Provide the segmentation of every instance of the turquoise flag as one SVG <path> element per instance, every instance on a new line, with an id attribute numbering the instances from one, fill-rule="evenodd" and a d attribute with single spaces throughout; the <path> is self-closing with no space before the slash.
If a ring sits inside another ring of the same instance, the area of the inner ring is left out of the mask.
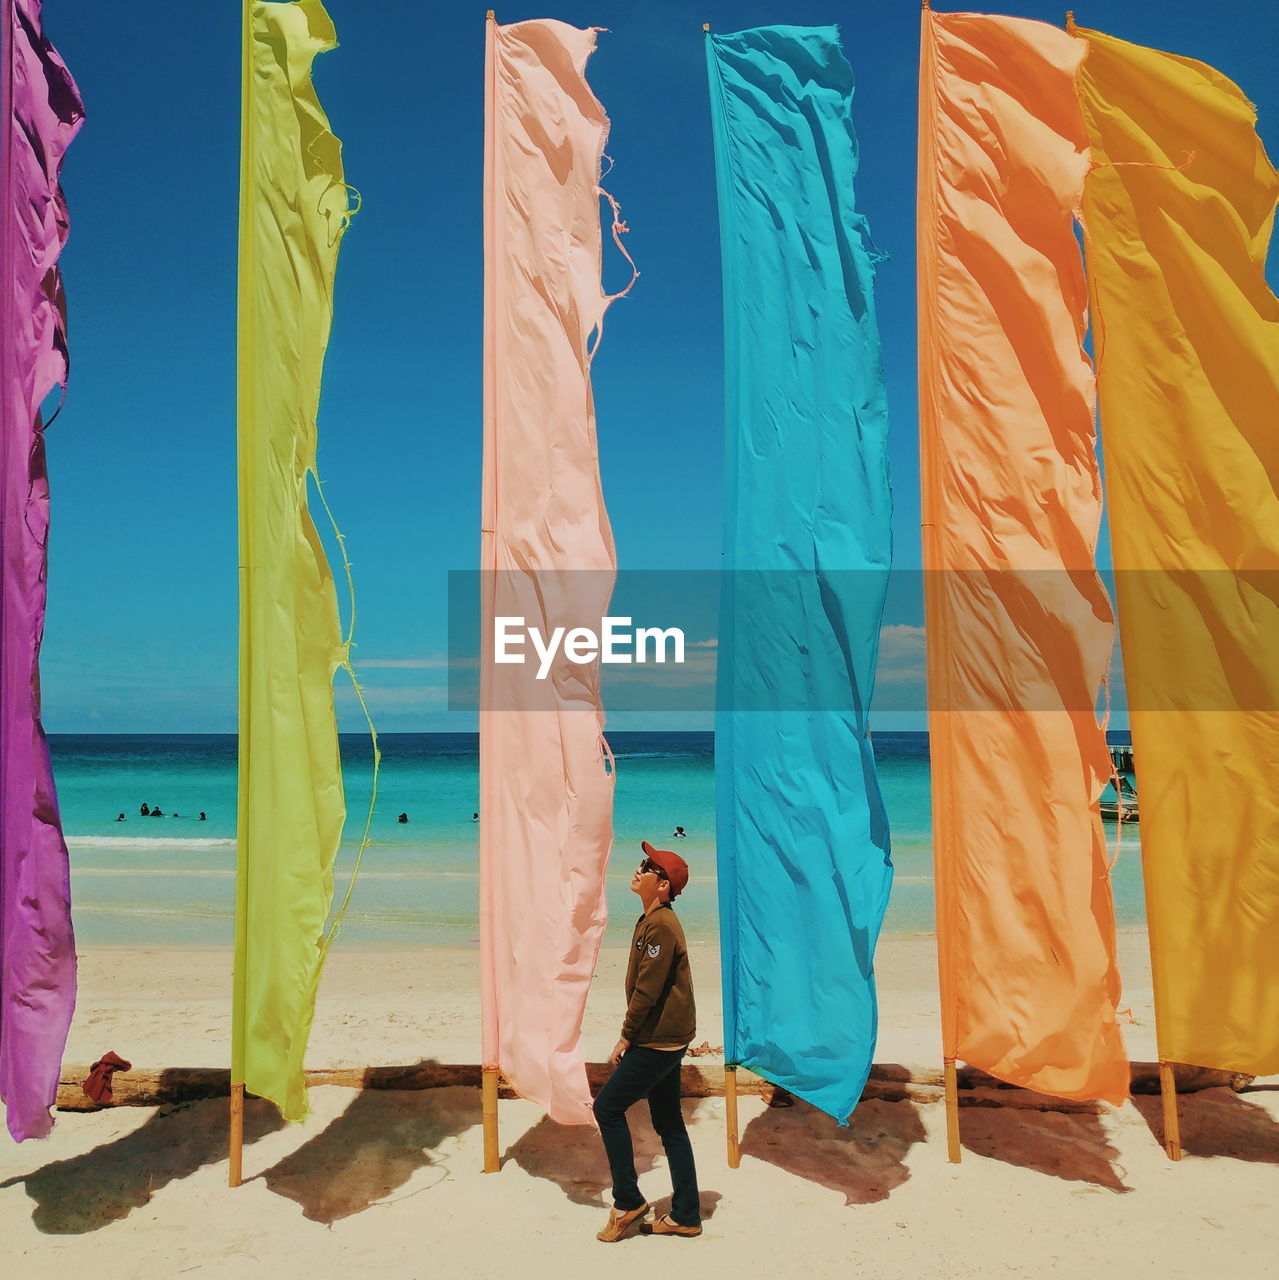
<path id="1" fill-rule="evenodd" d="M 867 721 L 890 558 L 890 496 L 886 459 L 887 412 L 872 289 L 876 255 L 853 199 L 858 147 L 850 116 L 853 78 L 833 28 L 770 27 L 707 37 L 707 51 L 721 223 L 725 325 L 727 456 L 725 548 L 716 717 L 717 835 L 726 1062 L 744 1065 L 844 1122 L 860 1097 L 872 1062 L 878 1027 L 872 959 L 892 880 L 888 833 Z"/>

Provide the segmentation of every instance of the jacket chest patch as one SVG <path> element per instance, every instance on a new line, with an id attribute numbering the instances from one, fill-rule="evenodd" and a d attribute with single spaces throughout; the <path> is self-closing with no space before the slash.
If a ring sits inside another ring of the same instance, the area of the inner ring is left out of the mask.
<path id="1" fill-rule="evenodd" d="M 660 944 L 656 944 L 647 946 L 647 953 L 650 958 L 656 958 L 660 955 L 661 949 Z"/>

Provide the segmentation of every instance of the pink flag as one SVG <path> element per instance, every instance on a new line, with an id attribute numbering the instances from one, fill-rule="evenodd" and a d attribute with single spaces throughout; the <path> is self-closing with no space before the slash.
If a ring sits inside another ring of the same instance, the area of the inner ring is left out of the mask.
<path id="1" fill-rule="evenodd" d="M 606 918 L 604 878 L 612 834 L 612 773 L 604 740 L 598 666 L 558 660 L 540 680 L 533 665 L 493 665 L 493 620 L 514 615 L 549 636 L 556 626 L 600 625 L 614 585 L 615 553 L 600 486 L 590 374 L 592 346 L 609 301 L 601 288 L 600 163 L 609 123 L 583 76 L 597 33 L 546 19 L 501 27 L 489 19 L 486 66 L 484 473 L 482 566 L 483 624 L 480 727 L 480 887 L 484 1065 L 501 1068 L 515 1089 L 561 1123 L 593 1123 L 579 1030 Z"/>
<path id="2" fill-rule="evenodd" d="M 0 0 L 3 26 L 0 197 L 0 1093 L 6 1105 L 8 1129 L 16 1140 L 47 1136 L 75 994 L 75 953 L 70 914 L 69 868 L 40 713 L 38 654 L 43 630 L 49 501 L 40 406 L 53 387 L 66 381 L 65 309 L 57 263 L 69 227 L 58 178 L 64 152 L 82 123 L 82 104 L 70 75 L 41 32 L 41 0 Z"/>

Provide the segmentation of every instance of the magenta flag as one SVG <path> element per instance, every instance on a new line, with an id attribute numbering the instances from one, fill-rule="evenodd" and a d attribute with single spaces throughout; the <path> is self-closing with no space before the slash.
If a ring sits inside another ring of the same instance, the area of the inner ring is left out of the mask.
<path id="1" fill-rule="evenodd" d="M 529 666 L 493 664 L 493 620 L 516 615 L 548 636 L 558 626 L 600 626 L 613 586 L 615 556 L 601 491 L 590 380 L 592 346 L 609 300 L 601 288 L 600 162 L 609 122 L 583 76 L 597 34 L 548 19 L 500 26 L 489 18 L 487 60 L 485 212 L 485 370 L 482 584 L 484 630 L 480 722 L 480 890 L 484 1065 L 502 1069 L 517 1092 L 563 1124 L 594 1124 L 580 1035 L 583 1011 L 605 923 L 604 877 L 612 836 L 612 782 L 604 739 L 598 664 L 560 661 L 540 680 Z"/>
<path id="2" fill-rule="evenodd" d="M 82 123 L 83 109 L 74 81 L 41 30 L 41 0 L 2 0 L 3 27 L 0 188 L 0 693 L 0 1087 L 10 1133 L 18 1141 L 47 1135 L 75 998 L 75 951 L 70 912 L 69 866 L 40 711 L 38 659 L 46 605 L 46 545 L 49 522 L 49 500 L 40 405 L 55 386 L 65 384 L 67 361 L 64 302 L 57 264 L 69 227 L 58 179 L 64 152 Z"/>

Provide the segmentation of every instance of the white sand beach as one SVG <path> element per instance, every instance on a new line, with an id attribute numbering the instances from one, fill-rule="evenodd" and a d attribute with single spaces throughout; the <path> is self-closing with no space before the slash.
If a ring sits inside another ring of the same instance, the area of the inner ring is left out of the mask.
<path id="1" fill-rule="evenodd" d="M 609 1177 L 594 1134 L 553 1125 L 523 1100 L 501 1102 L 502 1172 L 482 1175 L 479 1090 L 364 1091 L 330 1086 L 311 1090 L 314 1113 L 304 1125 L 285 1126 L 267 1103 L 249 1102 L 244 1187 L 226 1188 L 226 1099 L 61 1115 L 49 1141 L 0 1147 L 0 1230 L 14 1275 L 41 1277 L 303 1276 L 375 1272 L 383 1277 L 546 1277 L 578 1274 L 772 1277 L 778 1275 L 901 1277 L 1204 1275 L 1224 1268 L 1232 1278 L 1272 1276 L 1279 1240 L 1279 1085 L 1238 1094 L 1220 1087 L 1181 1098 L 1185 1159 L 1171 1164 L 1159 1144 L 1159 1099 L 1146 1097 L 1096 1115 L 982 1106 L 962 1108 L 963 1163 L 947 1163 L 941 1105 L 865 1100 L 846 1129 L 802 1104 L 776 1110 L 755 1096 L 742 1099 L 743 1161 L 738 1171 L 725 1165 L 723 1099 L 686 1100 L 703 1193 L 706 1233 L 694 1242 L 636 1235 L 614 1246 L 596 1243 Z M 308 1063 L 314 1067 L 479 1061 L 475 950 L 346 951 L 338 946 L 325 976 Z M 66 1061 L 88 1063 L 112 1048 L 140 1068 L 227 1065 L 229 956 L 226 952 L 97 950 L 82 955 L 80 1002 Z M 880 947 L 881 1034 L 877 1061 L 935 1068 L 940 1054 L 933 940 L 889 938 Z M 616 1038 L 624 951 L 603 952 L 585 1024 L 587 1057 L 602 1060 Z M 1135 1020 L 1127 1034 L 1133 1059 L 1154 1058 L 1145 938 L 1133 931 L 1121 935 L 1121 960 Z M 704 947 L 694 953 L 702 1039 L 721 1045 L 717 955 Z M 670 1192 L 660 1148 L 639 1109 L 633 1113 L 643 1188 L 659 1206 Z"/>

